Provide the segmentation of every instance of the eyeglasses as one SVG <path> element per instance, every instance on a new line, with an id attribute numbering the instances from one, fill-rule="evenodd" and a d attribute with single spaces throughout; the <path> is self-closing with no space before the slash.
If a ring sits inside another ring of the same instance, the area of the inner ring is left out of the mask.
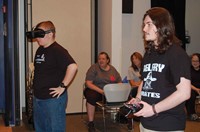
<path id="1" fill-rule="evenodd" d="M 196 60 L 192 60 L 192 62 L 197 62 L 195 63 L 199 62 L 200 62 L 200 61 Z"/>

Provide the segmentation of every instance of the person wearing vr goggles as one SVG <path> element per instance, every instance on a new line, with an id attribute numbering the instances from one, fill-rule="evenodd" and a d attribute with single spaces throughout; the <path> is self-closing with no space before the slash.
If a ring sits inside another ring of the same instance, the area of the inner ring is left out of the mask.
<path id="1" fill-rule="evenodd" d="M 69 85 L 75 76 L 77 69 L 77 64 L 67 50 L 60 45 L 55 41 L 55 34 L 56 32 L 54 24 L 50 21 L 43 21 L 38 24 L 34 30 L 26 33 L 27 37 L 30 39 L 34 39 L 40 45 L 36 52 L 34 60 L 34 64 L 35 70 L 34 69 L 33 91 L 34 96 L 33 103 L 33 116 L 35 128 L 36 132 L 66 132 L 66 116 L 65 111 L 67 104 L 67 90 Z"/>

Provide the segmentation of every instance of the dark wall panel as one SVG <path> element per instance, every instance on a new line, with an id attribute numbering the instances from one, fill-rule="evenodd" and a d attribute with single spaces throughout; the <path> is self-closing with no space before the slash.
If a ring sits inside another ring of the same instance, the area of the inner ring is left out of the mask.
<path id="1" fill-rule="evenodd" d="M 151 6 L 154 7 L 163 7 L 167 9 L 169 11 L 173 17 L 175 25 L 176 30 L 176 34 L 179 39 L 181 40 L 183 45 L 182 46 L 185 50 L 185 11 L 186 1 L 184 0 L 151 0 Z"/>
<path id="2" fill-rule="evenodd" d="M 19 63 L 18 65 L 19 59 L 19 54 L 18 50 L 19 48 L 18 37 L 19 39 L 18 30 L 18 0 L 4 0 L 4 4 L 6 7 L 6 11 L 4 15 L 4 22 L 6 26 L 6 30 L 7 34 L 4 37 L 4 43 L 5 49 L 4 47 L 4 52 L 5 58 L 4 56 L 5 62 L 5 101 L 5 122 L 6 126 L 12 126 L 19 125 L 20 121 L 20 97 L 19 90 L 20 92 L 19 85 Z"/>
<path id="3" fill-rule="evenodd" d="M 5 83 L 4 74 L 4 44 L 3 29 L 3 10 L 0 10 L 0 112 L 4 112 L 5 106 L 5 88 L 4 81 Z M 3 0 L 0 0 L 0 7 L 3 7 Z"/>
<path id="4" fill-rule="evenodd" d="M 133 0 L 122 0 L 122 13 L 130 13 L 128 14 L 133 13 Z"/>

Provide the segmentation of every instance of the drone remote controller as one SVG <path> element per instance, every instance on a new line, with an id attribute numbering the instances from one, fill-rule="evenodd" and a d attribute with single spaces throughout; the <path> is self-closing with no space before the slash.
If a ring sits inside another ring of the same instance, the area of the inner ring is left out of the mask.
<path id="1" fill-rule="evenodd" d="M 135 113 L 139 111 L 143 108 L 143 104 L 124 104 L 124 106 L 128 108 L 130 111 L 131 109 L 131 113 Z"/>

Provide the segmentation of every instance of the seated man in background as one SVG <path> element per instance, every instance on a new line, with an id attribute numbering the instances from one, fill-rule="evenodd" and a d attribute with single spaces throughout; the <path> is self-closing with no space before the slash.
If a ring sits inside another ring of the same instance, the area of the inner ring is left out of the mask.
<path id="1" fill-rule="evenodd" d="M 89 132 L 93 132 L 95 131 L 94 122 L 93 123 L 94 119 L 95 108 L 96 102 L 103 100 L 102 99 L 102 95 L 104 95 L 103 87 L 107 84 L 114 83 L 118 83 L 122 82 L 122 80 L 120 75 L 115 68 L 111 65 L 110 64 L 110 59 L 107 53 L 105 52 L 100 52 L 98 56 L 98 63 L 92 65 L 88 70 L 86 74 L 85 85 L 86 83 L 86 88 L 84 92 L 87 102 L 86 103 L 87 113 L 89 122 L 88 125 Z"/>

